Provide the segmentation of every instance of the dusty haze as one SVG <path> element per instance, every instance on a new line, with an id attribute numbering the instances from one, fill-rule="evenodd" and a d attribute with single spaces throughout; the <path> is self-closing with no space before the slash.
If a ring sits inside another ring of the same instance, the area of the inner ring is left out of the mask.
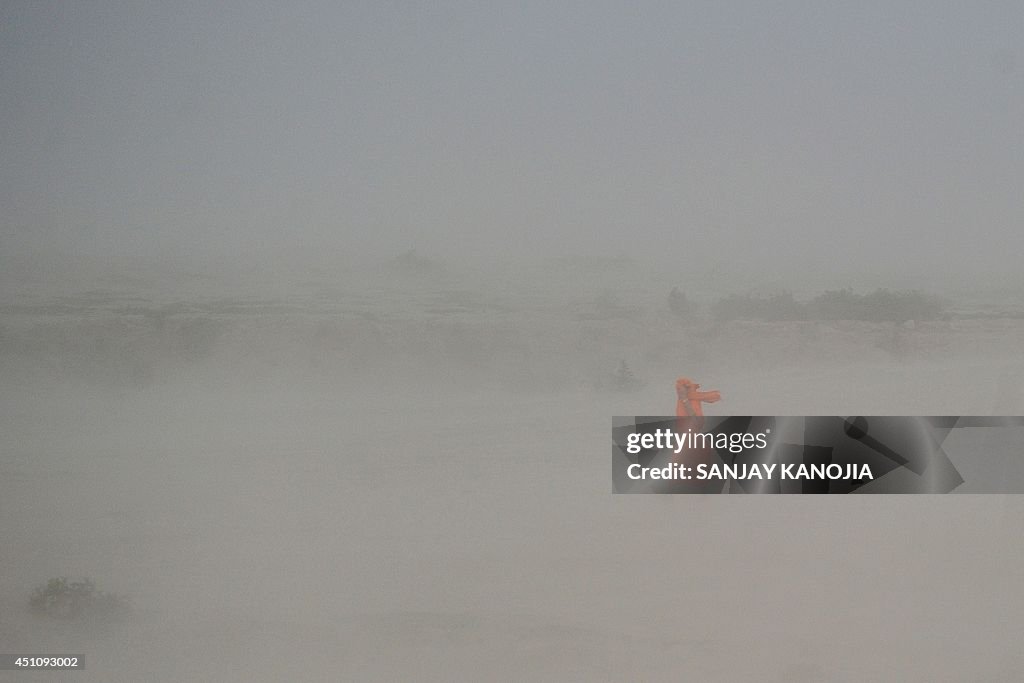
<path id="1" fill-rule="evenodd" d="M 412 7 L 377 4 L 0 3 L 0 19 L 0 652 L 86 654 L 81 681 L 298 680 L 1018 680 L 1024 676 L 1020 527 L 1024 504 L 1017 496 L 790 498 L 612 496 L 608 441 L 612 415 L 672 414 L 675 377 L 685 374 L 723 393 L 717 414 L 1024 414 L 1024 285 L 1020 278 L 1024 11 L 1019 4 L 863 3 L 855 7 L 594 4 Z M 924 292 L 942 307 L 928 319 L 720 316 L 722 298 L 792 296 L 800 303 L 841 288 Z M 131 605 L 113 616 L 33 614 L 32 592 L 53 577 L 88 578 Z M 55 680 L 54 675 L 0 672 L 0 680 Z"/>

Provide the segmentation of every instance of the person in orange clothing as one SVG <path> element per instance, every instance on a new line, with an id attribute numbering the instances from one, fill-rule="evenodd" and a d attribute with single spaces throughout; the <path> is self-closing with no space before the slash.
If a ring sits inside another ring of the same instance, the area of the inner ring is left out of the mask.
<path id="1" fill-rule="evenodd" d="M 719 391 L 698 391 L 701 385 L 685 377 L 680 377 L 676 382 L 677 399 L 676 410 L 676 415 L 681 418 L 690 417 L 704 417 L 702 402 L 713 403 L 722 399 Z"/>
<path id="2" fill-rule="evenodd" d="M 677 401 L 676 408 L 677 421 L 676 426 L 677 433 L 683 434 L 689 431 L 700 432 L 704 423 L 703 402 L 712 403 L 722 400 L 718 390 L 705 392 L 699 391 L 701 385 L 686 377 L 680 377 L 676 382 Z M 721 493 L 725 483 L 713 480 L 703 481 L 678 481 L 666 482 L 656 488 L 660 493 Z M 689 467 L 695 467 L 701 463 L 709 465 L 718 461 L 718 457 L 713 447 L 685 447 L 671 457 L 671 461 Z"/>

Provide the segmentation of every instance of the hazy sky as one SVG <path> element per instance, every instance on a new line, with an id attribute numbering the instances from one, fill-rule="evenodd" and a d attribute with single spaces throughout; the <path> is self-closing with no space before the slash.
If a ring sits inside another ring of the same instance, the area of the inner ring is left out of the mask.
<path id="1" fill-rule="evenodd" d="M 264 257 L 282 250 L 390 255 L 413 246 L 428 254 L 492 258 L 586 253 L 668 256 L 690 265 L 712 261 L 776 263 L 788 270 L 815 259 L 847 267 L 867 259 L 888 267 L 986 269 L 1016 274 L 1024 241 L 1024 2 L 599 3 L 181 2 L 3 2 L 0 12 L 0 249 L 49 248 L 182 258 Z"/>

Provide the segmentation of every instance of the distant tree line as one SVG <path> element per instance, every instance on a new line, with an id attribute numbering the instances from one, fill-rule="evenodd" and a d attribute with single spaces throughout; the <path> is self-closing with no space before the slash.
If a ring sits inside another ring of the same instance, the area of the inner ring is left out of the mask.
<path id="1" fill-rule="evenodd" d="M 906 291 L 891 291 L 887 289 L 878 289 L 868 294 L 858 294 L 849 289 L 825 291 L 807 302 L 797 301 L 790 292 L 766 296 L 754 295 L 732 295 L 717 300 L 711 307 L 711 315 L 718 321 L 741 320 L 785 321 L 790 320 L 854 320 L 887 322 L 903 322 L 911 320 L 935 320 L 944 314 L 944 304 L 939 298 L 916 290 Z"/>

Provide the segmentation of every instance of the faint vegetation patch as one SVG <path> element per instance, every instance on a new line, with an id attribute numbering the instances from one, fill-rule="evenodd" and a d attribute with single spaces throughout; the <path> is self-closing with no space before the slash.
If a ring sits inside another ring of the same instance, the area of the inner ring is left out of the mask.
<path id="1" fill-rule="evenodd" d="M 685 292 L 681 291 L 677 287 L 673 287 L 668 296 L 668 307 L 672 314 L 678 319 L 682 321 L 689 320 L 694 314 L 694 307 L 689 300 Z"/>
<path id="2" fill-rule="evenodd" d="M 610 384 L 611 388 L 617 391 L 630 392 L 639 390 L 643 385 L 642 381 L 638 378 L 628 365 L 625 360 L 621 360 L 617 369 L 612 375 Z"/>
<path id="3" fill-rule="evenodd" d="M 813 299 L 807 306 L 812 318 L 827 320 L 858 320 L 901 323 L 911 320 L 935 320 L 942 316 L 946 303 L 938 297 L 915 290 L 909 291 L 890 291 L 886 289 L 879 289 L 869 294 L 859 295 L 848 289 L 843 290 L 827 291 Z"/>
<path id="4" fill-rule="evenodd" d="M 34 614 L 51 618 L 75 620 L 106 621 L 115 620 L 127 615 L 130 610 L 130 601 L 124 596 L 97 590 L 95 583 L 89 578 L 73 581 L 63 577 L 50 579 L 45 585 L 38 586 L 29 600 L 29 607 Z"/>
<path id="5" fill-rule="evenodd" d="M 912 320 L 936 320 L 943 316 L 948 303 L 941 298 L 918 291 L 894 291 L 879 289 L 865 295 L 855 293 L 850 289 L 825 291 L 807 302 L 796 301 L 791 293 L 785 292 L 764 296 L 752 294 L 742 295 L 731 295 L 715 302 L 711 308 L 715 321 L 748 320 L 777 321 L 806 320 L 853 320 L 901 323 Z"/>

